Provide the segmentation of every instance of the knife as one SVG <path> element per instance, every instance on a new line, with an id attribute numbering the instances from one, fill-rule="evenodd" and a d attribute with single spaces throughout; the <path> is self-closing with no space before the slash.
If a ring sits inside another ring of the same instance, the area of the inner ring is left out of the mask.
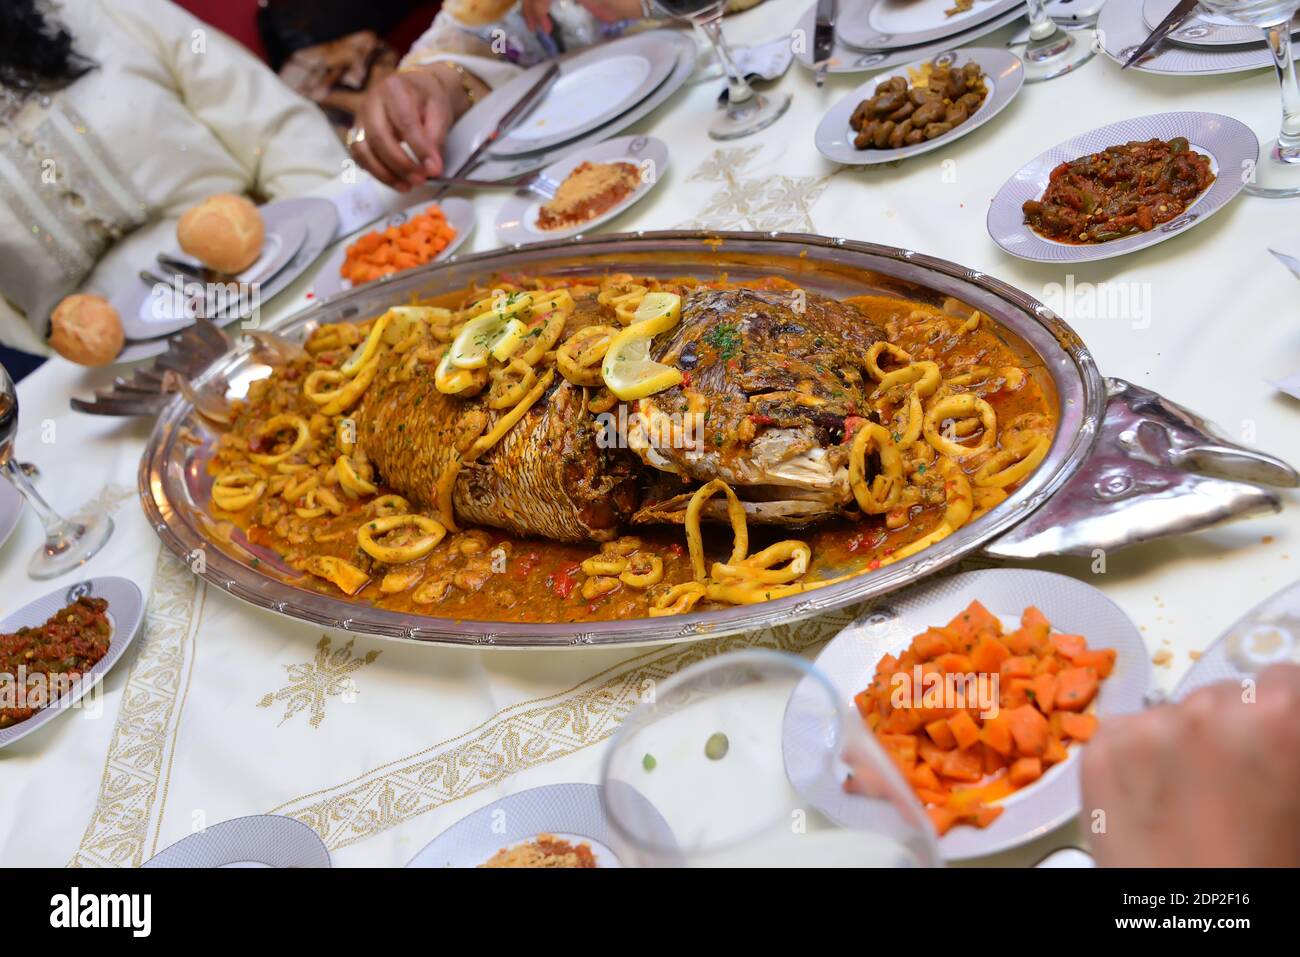
<path id="1" fill-rule="evenodd" d="M 1148 54 L 1172 32 L 1182 26 L 1184 22 L 1192 16 L 1198 4 L 1198 0 L 1180 0 L 1180 1 L 1127 60 L 1121 68 L 1126 69 Z"/>
<path id="2" fill-rule="evenodd" d="M 463 177 L 478 165 L 482 156 L 492 144 L 498 141 L 520 121 L 544 95 L 559 75 L 560 69 L 558 62 L 551 62 L 535 83 L 502 117 L 495 127 L 480 143 L 457 169 L 454 176 Z M 440 197 L 450 190 L 452 186 L 444 186 L 435 193 L 435 198 Z"/>
<path id="3" fill-rule="evenodd" d="M 835 21 L 837 17 L 837 0 L 818 0 L 816 14 L 813 47 L 814 76 L 816 84 L 819 88 L 823 86 L 833 50 Z"/>

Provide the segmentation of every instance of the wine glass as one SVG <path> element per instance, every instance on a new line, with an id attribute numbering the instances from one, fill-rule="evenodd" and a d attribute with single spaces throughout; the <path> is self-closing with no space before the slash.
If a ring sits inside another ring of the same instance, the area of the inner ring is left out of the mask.
<path id="1" fill-rule="evenodd" d="M 602 772 L 602 800 L 610 830 L 611 847 L 624 863 L 640 866 L 928 866 L 940 863 L 932 827 L 901 773 L 822 674 L 798 656 L 763 650 L 728 653 L 691 667 L 656 688 L 643 689 L 642 702 L 622 724 L 606 754 Z M 848 758 L 852 761 L 853 790 L 846 789 Z"/>
<path id="2" fill-rule="evenodd" d="M 46 579 L 59 576 L 83 564 L 96 554 L 108 540 L 113 530 L 111 518 L 101 512 L 80 516 L 74 521 L 65 520 L 46 503 L 14 457 L 13 448 L 18 422 L 18 398 L 15 385 L 5 368 L 0 364 L 0 469 L 25 498 L 42 523 L 46 536 L 45 542 L 28 563 L 28 575 L 34 579 Z"/>
<path id="3" fill-rule="evenodd" d="M 654 0 L 655 4 L 674 17 L 691 23 L 708 39 L 727 76 L 728 88 L 728 102 L 726 112 L 709 126 L 708 133 L 713 139 L 723 140 L 741 138 L 768 127 L 784 114 L 791 102 L 790 93 L 762 94 L 754 91 L 736 65 L 720 27 L 726 0 Z"/>
<path id="4" fill-rule="evenodd" d="M 1045 0 L 1026 0 L 1030 23 L 1028 39 L 1021 54 L 1025 70 L 1025 82 L 1043 81 L 1064 75 L 1091 59 L 1096 51 L 1093 43 L 1081 37 L 1091 37 L 1091 31 L 1067 31 L 1058 25 L 1048 13 Z"/>
<path id="5" fill-rule="evenodd" d="M 1295 0 L 1201 0 L 1201 4 L 1208 12 L 1221 15 L 1235 22 L 1260 27 L 1272 55 L 1281 86 L 1282 122 L 1279 136 L 1265 146 L 1265 155 L 1255 167 L 1244 189 L 1248 193 L 1269 198 L 1282 198 L 1300 195 L 1300 89 L 1292 55 L 1291 20 L 1300 4 Z"/>

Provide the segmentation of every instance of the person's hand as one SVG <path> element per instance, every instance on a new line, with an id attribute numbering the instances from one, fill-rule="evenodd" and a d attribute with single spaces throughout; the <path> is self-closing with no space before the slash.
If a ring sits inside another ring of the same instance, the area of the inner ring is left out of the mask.
<path id="1" fill-rule="evenodd" d="M 1274 665 L 1261 674 L 1252 690 L 1232 681 L 1199 689 L 1177 704 L 1164 705 L 1139 714 L 1105 721 L 1082 753 L 1083 827 L 1091 833 L 1092 850 L 1099 866 L 1214 867 L 1300 865 L 1300 665 Z"/>
<path id="2" fill-rule="evenodd" d="M 356 128 L 363 132 L 351 147 L 355 160 L 378 179 L 402 192 L 419 185 L 427 178 L 441 175 L 443 170 L 442 150 L 445 138 L 455 117 L 451 91 L 437 69 L 396 72 L 368 90 L 356 120 Z M 414 162 L 401 145 L 404 140 L 417 157 Z"/>
<path id="3" fill-rule="evenodd" d="M 605 22 L 616 22 L 621 20 L 640 19 L 642 15 L 640 0 L 577 0 L 578 3 L 592 13 L 596 18 Z M 526 23 L 531 30 L 550 34 L 552 30 L 552 22 L 549 15 L 552 0 L 522 0 L 522 12 Z"/>

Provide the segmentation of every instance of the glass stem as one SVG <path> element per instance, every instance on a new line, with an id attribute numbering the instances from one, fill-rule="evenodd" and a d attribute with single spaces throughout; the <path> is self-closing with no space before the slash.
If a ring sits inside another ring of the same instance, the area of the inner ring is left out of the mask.
<path id="1" fill-rule="evenodd" d="M 728 101 L 730 105 L 736 105 L 747 101 L 754 95 L 754 91 L 740 72 L 733 59 L 722 32 L 721 25 L 722 10 L 720 6 L 716 13 L 705 20 L 697 21 L 697 25 L 713 45 L 715 52 L 725 71 L 728 83 Z"/>
<path id="2" fill-rule="evenodd" d="M 22 470 L 15 458 L 11 456 L 4 462 L 4 467 L 10 480 L 25 498 L 28 504 L 36 514 L 45 531 L 47 544 L 63 543 L 76 527 L 65 520 L 49 506 Z"/>
<path id="3" fill-rule="evenodd" d="M 1282 112 L 1282 125 L 1278 140 L 1278 150 L 1282 159 L 1287 162 L 1300 162 L 1300 87 L 1297 82 L 1297 73 L 1292 55 L 1291 23 L 1289 19 L 1284 22 L 1263 28 L 1267 44 L 1273 56 L 1281 88 Z"/>
<path id="4" fill-rule="evenodd" d="M 1026 0 L 1030 22 L 1029 38 L 1026 49 L 1026 59 L 1038 61 L 1059 55 L 1065 51 L 1073 41 L 1067 32 L 1061 29 L 1047 13 L 1046 0 Z"/>

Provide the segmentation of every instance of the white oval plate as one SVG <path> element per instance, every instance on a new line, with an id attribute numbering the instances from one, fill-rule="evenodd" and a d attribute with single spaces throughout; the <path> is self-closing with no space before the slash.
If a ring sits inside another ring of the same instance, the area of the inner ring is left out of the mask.
<path id="1" fill-rule="evenodd" d="M 318 297 L 325 298 L 352 288 L 352 282 L 340 276 L 340 270 L 345 260 L 348 247 L 363 235 L 403 224 L 410 218 L 434 205 L 440 206 L 448 222 L 456 231 L 455 238 L 431 261 L 438 262 L 450 258 L 472 233 L 476 222 L 473 206 L 468 200 L 453 197 L 434 201 L 426 200 L 403 209 L 379 223 L 373 223 L 345 241 L 340 241 L 333 252 L 329 255 L 317 274 L 313 288 Z M 384 277 L 375 282 L 384 282 Z"/>
<path id="2" fill-rule="evenodd" d="M 1035 157 L 1008 180 L 993 199 L 987 217 L 988 233 L 1005 252 L 1031 261 L 1065 263 L 1093 261 L 1116 257 L 1160 243 L 1211 217 L 1244 188 L 1242 172 L 1259 159 L 1259 143 L 1254 133 L 1238 120 L 1215 113 L 1181 112 L 1157 114 L 1123 121 L 1081 134 Z M 1041 197 L 1049 183 L 1050 172 L 1061 163 L 1131 141 L 1166 140 L 1180 136 L 1188 140 L 1192 149 L 1210 157 L 1216 179 L 1182 216 L 1149 230 L 1102 243 L 1083 245 L 1064 243 L 1042 237 L 1024 223 L 1023 202 Z"/>
<path id="3" fill-rule="evenodd" d="M 166 848 L 141 866 L 147 868 L 328 868 L 331 864 L 328 852 L 318 834 L 307 825 L 295 819 L 277 815 L 255 815 L 225 821 L 190 835 Z"/>
<path id="4" fill-rule="evenodd" d="M 544 96 L 503 139 L 489 148 L 490 155 L 501 159 L 541 151 L 577 138 L 608 123 L 648 97 L 671 73 L 676 62 L 671 50 L 656 38 L 632 35 L 611 42 L 589 47 L 573 56 L 559 60 L 561 72 Z"/>
<path id="5" fill-rule="evenodd" d="M 872 51 L 857 50 L 843 44 L 837 37 L 834 43 L 828 70 L 830 74 L 871 72 L 891 68 L 920 59 L 924 59 L 975 41 L 1023 17 L 1025 12 L 1023 3 L 1000 16 L 996 17 L 966 31 L 929 44 L 919 46 Z M 811 38 L 815 33 L 816 3 L 808 8 L 800 19 L 796 29 L 804 31 L 803 36 Z M 797 45 L 795 57 L 809 71 L 815 68 L 811 41 Z"/>
<path id="6" fill-rule="evenodd" d="M 547 150 L 506 158 L 488 158 L 463 175 L 493 181 L 513 178 L 555 162 L 575 149 L 604 140 L 637 122 L 658 108 L 684 85 L 695 70 L 697 54 L 695 43 L 690 33 L 676 30 L 652 30 L 635 36 L 649 40 L 662 49 L 660 54 L 673 64 L 668 77 L 648 96 L 625 112 L 586 134 Z M 461 117 L 449 133 L 444 151 L 444 159 L 447 169 L 456 171 L 515 101 L 524 93 L 536 75 L 530 70 L 492 93 Z"/>
<path id="7" fill-rule="evenodd" d="M 306 238 L 287 265 L 269 278 L 258 290 L 258 303 L 262 306 L 302 275 L 334 239 L 339 225 L 339 214 L 331 201 L 316 197 L 301 197 L 277 202 L 263 207 L 263 213 L 269 222 L 272 216 L 299 219 L 305 228 Z M 156 329 L 151 331 L 152 338 L 133 341 L 129 339 L 113 364 L 132 362 L 162 354 L 169 349 L 167 336 L 189 325 L 190 320 L 175 324 L 171 331 Z M 114 298 L 113 303 L 122 317 L 137 315 L 141 299 L 151 295 L 152 287 L 136 279 Z M 240 320 L 237 316 L 217 320 L 219 325 L 227 325 Z"/>
<path id="8" fill-rule="evenodd" d="M 446 830 L 426 846 L 408 863 L 407 867 L 474 868 L 484 863 L 500 850 L 535 838 L 541 834 L 550 834 L 573 843 L 588 842 L 599 868 L 619 868 L 624 866 L 612 849 L 611 831 L 602 806 L 600 786 L 591 784 L 559 784 L 534 788 L 511 794 L 472 813 Z M 658 818 L 664 830 L 663 844 L 672 846 L 667 824 Z M 659 815 L 647 804 L 640 810 L 651 812 L 650 821 Z"/>
<path id="9" fill-rule="evenodd" d="M 931 59 L 922 59 L 890 72 L 876 75 L 835 104 L 819 124 L 814 136 L 816 148 L 831 160 L 846 165 L 872 165 L 904 159 L 934 150 L 962 137 L 990 120 L 1005 108 L 1018 93 L 1023 85 L 1024 68 L 1019 58 L 1005 49 L 973 48 L 946 51 Z M 989 91 L 977 112 L 948 133 L 931 140 L 897 149 L 858 149 L 854 145 L 855 134 L 848 121 L 859 104 L 873 95 L 880 84 L 896 75 L 910 81 L 907 69 L 918 69 L 927 62 L 937 67 L 952 65 L 961 66 L 971 61 L 978 63 L 983 71 Z"/>
<path id="10" fill-rule="evenodd" d="M 1274 664 L 1288 662 L 1300 663 L 1300 583 L 1293 583 L 1249 611 L 1236 621 L 1201 654 L 1177 686 L 1172 696 L 1174 700 L 1181 700 L 1196 689 L 1221 681 L 1241 682 L 1253 678 L 1261 671 Z"/>
<path id="11" fill-rule="evenodd" d="M 541 176 L 557 187 L 581 162 L 630 162 L 646 171 L 639 186 L 621 201 L 600 215 L 578 225 L 563 229 L 543 230 L 536 225 L 540 209 L 548 200 L 531 191 L 521 191 L 514 194 L 501 205 L 496 222 L 497 235 L 504 244 L 523 244 L 575 236 L 591 231 L 601 224 L 615 217 L 644 197 L 662 178 L 670 160 L 667 145 L 657 138 L 637 135 L 617 138 L 589 147 L 575 151 L 542 171 Z"/>
<path id="12" fill-rule="evenodd" d="M 1115 670 L 1101 684 L 1094 711 L 1100 719 L 1142 711 L 1151 677 L 1147 648 L 1138 630 L 1124 612 L 1097 589 L 1067 576 L 1034 570 L 996 569 L 961 573 L 886 597 L 832 639 L 813 664 L 831 683 L 855 716 L 854 696 L 869 684 L 881 656 L 900 653 L 928 626 L 945 624 L 976 599 L 1011 628 L 1018 627 L 1020 615 L 1031 604 L 1041 609 L 1056 631 L 1083 635 L 1092 649 L 1113 648 L 1118 652 Z M 986 829 L 959 825 L 937 840 L 941 855 L 948 861 L 984 856 L 1012 848 L 1047 834 L 1079 813 L 1079 763 L 1075 745 L 1069 758 L 1049 770 L 1040 780 L 998 802 L 1007 810 Z M 787 725 L 787 752 L 801 746 L 790 740 L 796 725 Z"/>
<path id="13" fill-rule="evenodd" d="M 21 494 L 8 480 L 0 478 L 0 546 L 3 546 L 16 527 L 23 511 L 24 500 Z"/>
<path id="14" fill-rule="evenodd" d="M 71 690 L 56 702 L 36 712 L 32 717 L 0 731 L 0 749 L 19 740 L 75 706 L 111 670 L 133 641 L 143 616 L 144 604 L 140 589 L 131 581 L 118 577 L 98 577 L 60 589 L 31 602 L 0 621 L 0 633 L 11 633 L 21 627 L 32 627 L 41 625 L 57 612 L 84 595 L 106 599 L 108 603 L 107 614 L 112 627 L 108 651 Z"/>
<path id="15" fill-rule="evenodd" d="M 945 11 L 954 7 L 952 0 L 858 0 L 858 2 L 841 4 L 835 28 L 838 39 L 846 46 L 862 50 L 897 49 L 946 40 L 1012 11 L 1023 12 L 1024 0 L 976 0 L 970 10 L 947 16 Z"/>
<path id="16" fill-rule="evenodd" d="M 1167 75 L 1219 75 L 1265 68 L 1273 65 L 1272 55 L 1264 44 L 1208 47 L 1166 42 L 1128 69 Z M 1097 38 L 1105 54 L 1117 63 L 1124 64 L 1151 32 L 1145 21 L 1141 4 L 1133 0 L 1109 2 L 1103 7 L 1097 23 Z M 1293 57 L 1300 57 L 1300 44 L 1293 49 Z"/>

